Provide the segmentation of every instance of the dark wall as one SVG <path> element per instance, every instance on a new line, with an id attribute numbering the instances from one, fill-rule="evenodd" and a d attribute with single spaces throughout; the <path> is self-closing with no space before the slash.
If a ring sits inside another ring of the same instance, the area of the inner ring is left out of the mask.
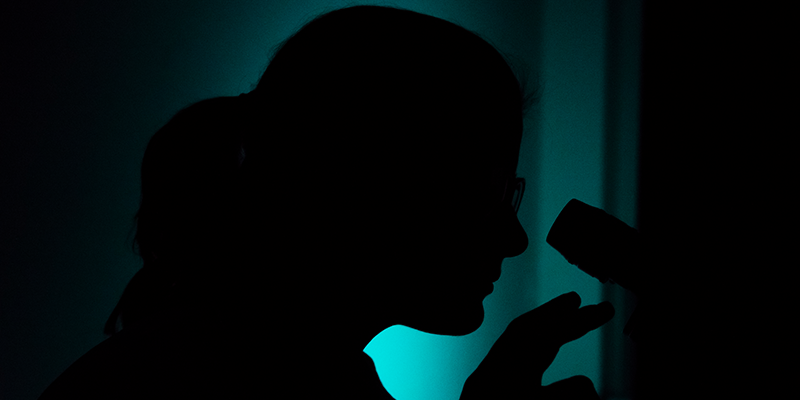
<path id="1" fill-rule="evenodd" d="M 133 2 L 85 1 L 4 1 L 0 7 L 0 30 L 2 37 L 0 104 L 0 399 L 33 399 L 75 360 L 105 338 L 101 329 L 124 287 L 141 263 L 131 249 L 133 218 L 139 200 L 139 168 L 148 138 L 181 108 L 201 99 L 249 92 L 266 67 L 272 48 L 316 15 L 352 3 L 334 0 L 244 0 L 238 1 L 154 0 Z M 504 49 L 537 67 L 538 29 L 528 16 L 537 16 L 538 2 L 503 6 L 497 2 L 399 1 L 395 4 L 456 21 L 504 45 Z M 450 392 L 458 393 L 458 381 L 447 374 Z M 459 364 L 458 374 L 469 368 Z"/>
<path id="2" fill-rule="evenodd" d="M 105 2 L 97 1 L 11 1 L 0 5 L 2 40 L 0 126 L 0 399 L 32 399 L 71 363 L 103 339 L 102 326 L 127 282 L 141 264 L 131 249 L 133 218 L 139 199 L 139 168 L 144 149 L 151 135 L 179 109 L 202 98 L 237 94 L 248 90 L 266 65 L 268 49 L 254 47 L 257 39 L 240 34 L 248 28 L 256 32 L 256 22 L 266 23 L 278 36 L 291 29 L 269 17 L 282 10 L 282 2 L 270 2 L 249 13 L 234 4 L 186 1 Z"/>
<path id="3" fill-rule="evenodd" d="M 139 168 L 147 139 L 179 109 L 200 99 L 249 91 L 265 68 L 272 47 L 326 7 L 324 1 L 230 1 L 222 2 L 153 0 L 132 3 L 101 1 L 35 1 L 3 2 L 0 11 L 3 53 L 0 65 L 0 309 L 0 398 L 34 398 L 72 362 L 102 340 L 102 326 L 127 282 L 141 264 L 131 250 L 131 228 L 139 197 Z M 571 29 L 575 16 L 564 10 L 597 8 L 578 3 L 532 2 L 500 7 L 497 1 L 473 2 L 442 1 L 438 2 L 397 1 L 464 21 L 538 69 L 541 9 L 561 12 L 548 26 L 572 30 L 572 35 L 558 35 L 551 43 L 570 43 L 602 58 L 601 41 L 583 37 L 597 24 L 605 24 L 602 14 L 582 29 Z M 574 84 L 573 68 L 594 76 L 600 72 L 581 64 L 564 68 L 550 66 L 556 76 L 551 82 L 565 82 L 564 87 L 551 86 L 548 93 L 567 101 L 588 96 L 586 88 Z M 548 199 L 555 204 L 552 193 L 536 193 L 532 178 L 526 195 L 531 215 L 539 215 L 533 198 Z M 675 188 L 668 168 L 657 178 L 642 178 L 657 188 Z M 688 198 L 673 201 L 674 216 L 692 208 Z M 517 302 L 513 312 L 529 305 L 510 297 L 495 307 L 509 314 L 508 302 Z M 643 212 L 643 230 L 658 231 L 652 215 Z M 567 112 L 586 117 L 585 104 L 574 102 Z M 575 170 L 585 177 L 600 167 L 588 162 Z M 656 210 L 672 209 L 649 199 L 641 207 Z M 675 90 L 674 83 L 685 85 L 684 78 L 672 78 L 661 90 Z M 589 118 L 576 125 L 565 124 L 551 126 L 594 126 Z M 680 124 L 671 112 L 669 133 Z M 559 53 L 574 56 L 573 48 L 557 48 Z M 527 286 L 513 293 L 528 297 Z M 558 186 L 565 192 L 587 189 Z M 666 155 L 683 148 L 667 140 L 673 147 Z M 542 282 L 544 289 L 554 290 L 551 282 Z M 558 185 L 581 185 L 567 179 Z M 683 59 L 677 51 L 666 59 Z M 602 100 L 590 98 L 588 104 L 602 104 Z M 651 198 L 666 199 L 659 193 L 650 193 Z M 681 221 L 664 217 L 661 223 Z"/>
<path id="4" fill-rule="evenodd" d="M 765 398 L 786 375 L 780 357 L 785 356 L 790 344 L 781 333 L 794 312 L 788 311 L 784 288 L 795 279 L 784 267 L 789 260 L 779 253 L 790 236 L 787 183 L 796 181 L 786 163 L 788 118 L 779 111 L 794 101 L 785 96 L 785 77 L 780 71 L 787 38 L 782 31 L 781 11 L 765 7 L 673 5 L 662 2 L 646 2 L 644 8 L 640 207 L 640 231 L 659 246 L 659 277 L 664 283 L 658 314 L 662 319 L 652 340 L 638 347 L 637 398 L 700 398 L 700 393 L 718 398 L 748 395 Z"/>

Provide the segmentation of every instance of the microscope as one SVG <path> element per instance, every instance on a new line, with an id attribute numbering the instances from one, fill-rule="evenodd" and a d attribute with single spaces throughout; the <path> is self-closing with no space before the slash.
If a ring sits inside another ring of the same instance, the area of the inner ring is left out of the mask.
<path id="1" fill-rule="evenodd" d="M 643 240 L 639 232 L 601 209 L 591 206 L 573 198 L 562 210 L 553 224 L 546 238 L 546 242 L 560 253 L 567 261 L 605 284 L 609 282 L 618 284 L 636 295 L 638 302 L 622 332 L 635 341 L 640 341 L 645 338 L 652 327 L 652 317 L 651 306 L 657 298 L 659 290 L 657 275 L 659 270 L 653 248 L 650 243 Z"/>

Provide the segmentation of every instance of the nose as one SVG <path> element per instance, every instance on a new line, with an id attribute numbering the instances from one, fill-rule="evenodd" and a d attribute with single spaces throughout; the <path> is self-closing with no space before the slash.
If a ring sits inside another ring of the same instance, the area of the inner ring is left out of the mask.
<path id="1" fill-rule="evenodd" d="M 508 212 L 505 213 L 499 228 L 501 233 L 498 236 L 497 248 L 503 258 L 514 257 L 520 255 L 527 249 L 529 240 L 527 235 L 518 218 L 516 213 L 513 209 L 509 208 Z"/>
<path id="2" fill-rule="evenodd" d="M 511 254 L 506 257 L 514 257 L 520 255 L 527 249 L 529 241 L 528 237 L 515 212 L 512 224 L 508 251 Z"/>

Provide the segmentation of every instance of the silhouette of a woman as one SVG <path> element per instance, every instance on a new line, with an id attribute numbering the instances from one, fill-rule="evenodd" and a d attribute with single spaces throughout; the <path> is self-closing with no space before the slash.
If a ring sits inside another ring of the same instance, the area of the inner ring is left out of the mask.
<path id="1" fill-rule="evenodd" d="M 159 266 L 166 294 L 140 313 L 121 307 L 123 329 L 78 360 L 41 398 L 120 396 L 125 397 L 234 397 L 245 396 L 388 398 L 363 347 L 381 331 L 397 323 L 433 334 L 464 335 L 475 331 L 484 320 L 483 301 L 500 275 L 502 259 L 523 253 L 528 239 L 515 214 L 524 181 L 516 176 L 525 110 L 533 98 L 501 54 L 481 37 L 450 22 L 409 11 L 385 7 L 359 6 L 329 12 L 311 21 L 280 46 L 254 91 L 237 99 L 213 99 L 205 111 L 195 104 L 192 126 L 237 137 L 228 154 L 190 150 L 203 160 L 237 161 L 218 184 L 193 186 L 209 192 L 199 194 L 189 187 L 165 185 L 162 205 L 150 203 L 144 171 L 142 206 L 139 216 L 139 249 Z M 562 296 L 514 320 L 467 383 L 461 398 L 508 398 L 513 396 L 597 398 L 591 381 L 581 376 L 541 388 L 541 377 L 560 347 L 605 323 L 614 313 L 607 305 L 581 307 L 575 293 Z M 193 169 L 187 173 L 202 183 L 207 175 Z M 201 201 L 185 215 L 177 211 L 195 200 Z M 209 171 L 228 171 L 222 165 Z"/>

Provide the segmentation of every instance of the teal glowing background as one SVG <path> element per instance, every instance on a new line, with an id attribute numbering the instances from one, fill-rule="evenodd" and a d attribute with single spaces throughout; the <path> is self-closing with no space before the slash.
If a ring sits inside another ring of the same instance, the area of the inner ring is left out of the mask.
<path id="1" fill-rule="evenodd" d="M 350 1 L 150 1 L 129 4 L 94 1 L 76 5 L 20 6 L 5 16 L 23 21 L 10 37 L 12 59 L 17 59 L 15 81 L 4 94 L 16 104 L 3 119 L 2 259 L 0 302 L 0 398 L 33 399 L 72 362 L 102 340 L 102 325 L 140 261 L 129 252 L 131 219 L 138 205 L 139 168 L 147 139 L 179 109 L 200 99 L 249 91 L 264 70 L 273 47 L 317 14 L 347 5 L 362 4 L 396 5 L 452 21 L 480 34 L 542 81 L 542 102 L 527 122 L 518 172 L 528 183 L 519 216 L 531 242 L 525 254 L 505 262 L 493 294 L 485 300 L 486 319 L 479 331 L 464 337 L 443 337 L 394 326 L 377 336 L 365 350 L 375 359 L 382 381 L 396 399 L 458 399 L 462 385 L 511 319 L 563 293 L 577 290 L 586 305 L 612 298 L 618 314 L 609 326 L 565 347 L 545 376 L 545 384 L 580 373 L 589 376 L 603 397 L 627 396 L 627 345 L 621 331 L 628 314 L 625 294 L 602 285 L 565 262 L 543 239 L 559 211 L 571 197 L 605 209 L 635 227 L 638 102 L 638 2 L 516 1 L 477 0 L 368 2 Z"/>

